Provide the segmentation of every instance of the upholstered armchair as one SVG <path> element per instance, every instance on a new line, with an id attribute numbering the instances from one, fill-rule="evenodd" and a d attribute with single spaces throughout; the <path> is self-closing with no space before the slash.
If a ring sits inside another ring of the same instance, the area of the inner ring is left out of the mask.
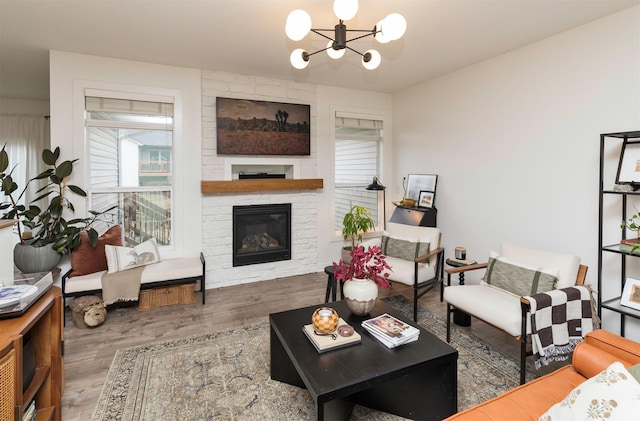
<path id="1" fill-rule="evenodd" d="M 581 264 L 578 256 L 542 251 L 503 242 L 499 253 L 492 252 L 488 263 L 483 263 L 446 269 L 447 277 L 447 285 L 444 289 L 444 299 L 447 304 L 447 327 L 446 340 L 450 342 L 451 328 L 451 312 L 461 311 L 485 322 L 507 333 L 520 342 L 520 383 L 524 384 L 526 377 L 526 357 L 533 354 L 527 345 L 527 322 L 531 304 L 525 297 L 540 293 L 584 284 L 587 267 Z M 451 275 L 487 268 L 481 285 L 451 285 Z M 505 267 L 506 278 L 510 285 L 498 285 L 488 282 L 492 270 L 494 274 Z"/>
<path id="2" fill-rule="evenodd" d="M 417 321 L 417 303 L 419 298 L 440 284 L 440 298 L 442 302 L 443 284 L 444 250 L 441 246 L 441 232 L 438 228 L 406 225 L 389 222 L 382 237 L 366 240 L 361 245 L 365 247 L 376 245 L 381 247 L 387 261 L 391 267 L 391 271 L 386 271 L 389 275 L 388 280 L 411 286 L 413 290 L 414 321 Z"/>

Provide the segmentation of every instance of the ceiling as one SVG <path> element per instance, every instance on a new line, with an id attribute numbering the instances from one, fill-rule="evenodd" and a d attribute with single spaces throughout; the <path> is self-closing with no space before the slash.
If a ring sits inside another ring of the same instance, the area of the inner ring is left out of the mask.
<path id="1" fill-rule="evenodd" d="M 341 60 L 331 60 L 324 54 L 313 55 L 306 70 L 294 70 L 289 63 L 289 53 L 296 48 L 305 48 L 310 52 L 324 47 L 327 41 L 312 33 L 299 43 L 288 40 L 284 33 L 284 24 L 290 11 L 300 7 L 310 13 L 314 28 L 332 28 L 337 22 L 329 0 L 0 0 L 0 98 L 48 99 L 49 95 L 48 68 L 48 50 L 56 50 L 192 68 L 214 70 L 383 92 L 394 92 L 421 82 L 520 47 L 639 4 L 638 0 L 361 0 L 358 15 L 345 23 L 349 29 L 369 29 L 389 13 L 399 12 L 407 19 L 407 33 L 400 40 L 381 45 L 369 37 L 349 44 L 361 53 L 370 48 L 379 49 L 383 63 L 375 71 L 367 71 L 361 66 L 359 56 L 348 51 Z"/>

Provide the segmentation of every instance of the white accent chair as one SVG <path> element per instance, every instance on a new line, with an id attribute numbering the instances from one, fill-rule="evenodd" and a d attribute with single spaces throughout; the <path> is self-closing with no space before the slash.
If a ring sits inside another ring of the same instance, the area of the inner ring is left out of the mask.
<path id="1" fill-rule="evenodd" d="M 391 267 L 391 271 L 387 271 L 390 281 L 405 284 L 413 287 L 414 321 L 417 321 L 417 303 L 419 298 L 440 284 L 440 298 L 442 302 L 444 267 L 444 250 L 441 246 L 441 231 L 437 228 L 407 225 L 389 222 L 383 236 L 415 243 L 429 243 L 428 251 L 420 253 L 410 260 L 386 255 L 386 260 Z M 374 245 L 382 246 L 383 237 L 379 237 L 366 240 L 360 244 L 365 247 Z"/>
<path id="2" fill-rule="evenodd" d="M 444 289 L 444 299 L 447 304 L 447 326 L 446 341 L 450 342 L 451 320 L 451 313 L 455 311 L 462 311 L 495 327 L 507 333 L 520 341 L 520 383 L 525 384 L 526 368 L 526 357 L 533 354 L 527 350 L 526 331 L 527 321 L 530 305 L 526 299 L 492 285 L 483 284 L 477 285 L 451 285 L 451 275 L 469 271 L 488 268 L 487 262 L 473 265 L 445 269 L 447 276 L 447 285 Z M 579 256 L 537 250 L 509 243 L 502 243 L 499 256 L 512 262 L 531 267 L 541 268 L 551 268 L 557 272 L 557 282 L 555 288 L 559 289 L 584 284 L 587 267 L 580 264 Z M 493 257 L 499 254 L 492 252 Z"/>

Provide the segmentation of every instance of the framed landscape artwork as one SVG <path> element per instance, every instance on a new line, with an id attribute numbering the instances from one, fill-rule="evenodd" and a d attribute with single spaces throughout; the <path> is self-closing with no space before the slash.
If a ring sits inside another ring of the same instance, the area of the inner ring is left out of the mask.
<path id="1" fill-rule="evenodd" d="M 216 101 L 217 141 L 217 154 L 252 155 L 310 155 L 310 105 L 227 98 L 218 97 Z"/>

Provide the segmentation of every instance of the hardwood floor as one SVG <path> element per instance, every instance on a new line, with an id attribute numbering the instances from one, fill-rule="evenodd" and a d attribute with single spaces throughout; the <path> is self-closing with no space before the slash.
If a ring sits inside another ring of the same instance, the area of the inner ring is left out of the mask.
<path id="1" fill-rule="evenodd" d="M 93 329 L 77 329 L 72 320 L 70 310 L 66 309 L 66 326 L 64 330 L 64 374 L 65 384 L 62 402 L 62 418 L 66 421 L 85 421 L 90 419 L 114 355 L 118 349 L 162 340 L 182 337 L 249 324 L 274 312 L 323 303 L 327 280 L 326 273 L 319 273 L 216 289 L 206 290 L 206 305 L 202 306 L 198 291 L 194 304 L 162 307 L 142 312 L 133 307 L 111 309 L 105 324 Z M 496 346 L 506 350 L 517 358 L 519 345 L 514 339 L 483 323 L 474 319 L 469 331 Z M 433 291 L 420 299 L 420 305 L 443 317 L 447 306 L 439 301 L 439 292 Z M 397 283 L 389 290 L 380 290 L 380 297 L 401 294 L 411 299 L 412 289 Z"/>

